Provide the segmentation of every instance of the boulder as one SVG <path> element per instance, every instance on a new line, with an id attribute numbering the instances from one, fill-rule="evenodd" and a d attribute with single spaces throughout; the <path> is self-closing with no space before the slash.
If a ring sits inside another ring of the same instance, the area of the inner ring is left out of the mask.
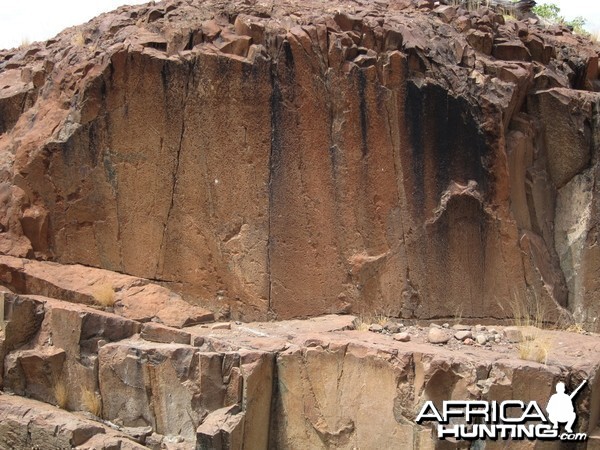
<path id="1" fill-rule="evenodd" d="M 400 342 L 407 342 L 411 340 L 411 337 L 409 333 L 407 332 L 401 332 L 393 335 L 393 339 Z"/>
<path id="2" fill-rule="evenodd" d="M 197 430 L 196 449 L 232 449 L 243 448 L 244 414 L 240 412 L 239 406 L 235 405 L 214 411 L 207 416 Z"/>
<path id="3" fill-rule="evenodd" d="M 440 328 L 434 327 L 430 327 L 427 335 L 427 339 L 430 343 L 437 344 L 443 344 L 447 343 L 450 339 L 451 335 L 447 332 Z"/>
<path id="4" fill-rule="evenodd" d="M 454 337 L 458 340 L 463 341 L 467 339 L 468 338 L 472 338 L 473 336 L 471 331 L 469 330 L 465 330 L 461 331 L 457 331 L 454 335 Z"/>

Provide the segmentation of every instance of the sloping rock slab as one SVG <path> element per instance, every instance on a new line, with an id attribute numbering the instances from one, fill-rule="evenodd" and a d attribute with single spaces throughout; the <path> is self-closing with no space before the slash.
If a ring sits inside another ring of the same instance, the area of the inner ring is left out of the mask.
<path id="1" fill-rule="evenodd" d="M 11 288 L 15 293 L 40 295 L 88 305 L 113 304 L 115 312 L 123 317 L 143 322 L 154 320 L 169 326 L 180 328 L 213 320 L 214 316 L 210 311 L 187 303 L 177 294 L 164 287 L 144 279 L 120 274 L 115 272 L 78 265 L 62 265 L 50 262 L 29 260 L 7 256 L 0 256 L 0 282 Z"/>
<path id="2" fill-rule="evenodd" d="M 106 450 L 115 448 L 133 450 L 144 449 L 145 447 L 134 442 L 100 423 L 37 401 L 20 397 L 5 395 L 0 395 L 0 448 L 16 450 L 28 450 L 35 448 L 52 450 L 57 449 L 79 448 L 84 449 Z M 92 438 L 95 445 L 86 445 Z"/>

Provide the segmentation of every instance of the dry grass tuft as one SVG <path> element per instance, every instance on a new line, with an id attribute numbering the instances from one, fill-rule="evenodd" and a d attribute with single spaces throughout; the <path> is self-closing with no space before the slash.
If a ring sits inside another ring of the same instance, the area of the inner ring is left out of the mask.
<path id="1" fill-rule="evenodd" d="M 455 311 L 453 319 L 453 323 L 454 325 L 458 325 L 462 323 L 463 315 L 463 306 L 461 303 L 460 306 L 459 304 L 455 310 Z"/>
<path id="2" fill-rule="evenodd" d="M 102 411 L 102 403 L 100 394 L 88 388 L 83 388 L 82 393 L 81 402 L 84 408 L 89 412 L 97 417 L 101 417 Z"/>
<path id="3" fill-rule="evenodd" d="M 586 332 L 586 331 L 581 323 L 574 323 L 570 325 L 564 330 L 566 331 L 574 333 L 582 334 Z"/>
<path id="4" fill-rule="evenodd" d="M 65 381 L 62 377 L 58 376 L 53 379 L 53 392 L 55 399 L 56 405 L 62 409 L 66 409 L 68 402 L 68 393 L 67 386 Z"/>
<path id="5" fill-rule="evenodd" d="M 361 319 L 357 319 L 358 323 L 355 327 L 357 331 L 368 331 L 370 325 L 371 324 L 366 322 Z"/>
<path id="6" fill-rule="evenodd" d="M 355 329 L 359 331 L 368 331 L 371 324 L 378 324 L 382 326 L 388 322 L 392 316 L 391 314 L 387 314 L 383 312 L 378 312 L 370 314 L 359 314 L 355 321 Z"/>
<path id="7" fill-rule="evenodd" d="M 547 362 L 549 351 L 552 346 L 552 342 L 550 338 L 541 334 L 542 331 L 534 328 L 531 334 L 526 334 L 523 341 L 518 344 L 519 357 L 524 360 L 534 361 L 540 363 L 546 364 Z"/>
<path id="8" fill-rule="evenodd" d="M 547 316 L 545 308 L 536 296 L 532 299 L 528 301 L 520 298 L 514 295 L 510 304 L 514 325 L 523 328 L 523 341 L 517 344 L 519 356 L 522 359 L 546 364 L 550 349 L 552 346 L 552 341 L 542 330 L 547 323 L 546 316 Z"/>
<path id="9" fill-rule="evenodd" d="M 113 307 L 116 301 L 115 293 L 113 287 L 109 284 L 102 284 L 95 287 L 92 294 L 97 304 L 105 308 L 109 307 Z"/>

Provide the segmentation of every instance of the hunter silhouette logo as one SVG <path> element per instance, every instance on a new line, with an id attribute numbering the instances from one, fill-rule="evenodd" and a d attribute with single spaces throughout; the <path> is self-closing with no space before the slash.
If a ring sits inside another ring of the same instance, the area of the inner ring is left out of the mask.
<path id="1" fill-rule="evenodd" d="M 536 401 L 524 402 L 520 400 L 490 401 L 464 401 L 450 400 L 442 402 L 442 406 L 439 410 L 432 401 L 426 401 L 416 419 L 417 425 L 426 422 L 437 422 L 437 437 L 442 440 L 448 438 L 471 440 L 492 439 L 536 440 L 586 441 L 587 433 L 573 433 L 573 426 L 578 417 L 572 401 L 588 381 L 584 379 L 571 394 L 565 393 L 565 384 L 559 381 L 555 387 L 555 393 L 551 395 L 546 408 L 547 416 Z M 559 432 L 560 424 L 564 424 L 564 432 Z"/>
<path id="2" fill-rule="evenodd" d="M 566 423 L 565 430 L 568 433 L 572 433 L 572 427 L 577 417 L 573 406 L 572 401 L 575 396 L 585 384 L 588 380 L 584 380 L 569 396 L 565 392 L 565 384 L 559 381 L 556 385 L 556 393 L 552 395 L 546 408 L 549 415 L 549 419 L 553 424 L 553 429 L 558 429 L 560 422 Z"/>

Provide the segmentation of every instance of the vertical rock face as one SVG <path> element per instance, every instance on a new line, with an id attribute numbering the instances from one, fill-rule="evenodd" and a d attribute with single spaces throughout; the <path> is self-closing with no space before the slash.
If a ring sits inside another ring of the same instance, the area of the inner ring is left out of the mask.
<path id="1" fill-rule="evenodd" d="M 332 312 L 377 312 L 410 318 L 469 317 L 505 318 L 514 315 L 512 303 L 545 310 L 550 320 L 573 312 L 577 320 L 594 329 L 597 317 L 595 228 L 597 223 L 595 184 L 598 137 L 598 48 L 559 29 L 545 30 L 534 21 L 509 22 L 491 9 L 472 13 L 457 7 L 416 9 L 410 2 L 356 4 L 352 2 L 254 5 L 172 1 L 158 6 L 118 10 L 27 51 L 0 53 L 1 78 L 13 88 L 0 90 L 2 170 L 0 250 L 5 254 L 89 265 L 166 283 L 188 299 L 245 319 L 302 317 Z"/>

